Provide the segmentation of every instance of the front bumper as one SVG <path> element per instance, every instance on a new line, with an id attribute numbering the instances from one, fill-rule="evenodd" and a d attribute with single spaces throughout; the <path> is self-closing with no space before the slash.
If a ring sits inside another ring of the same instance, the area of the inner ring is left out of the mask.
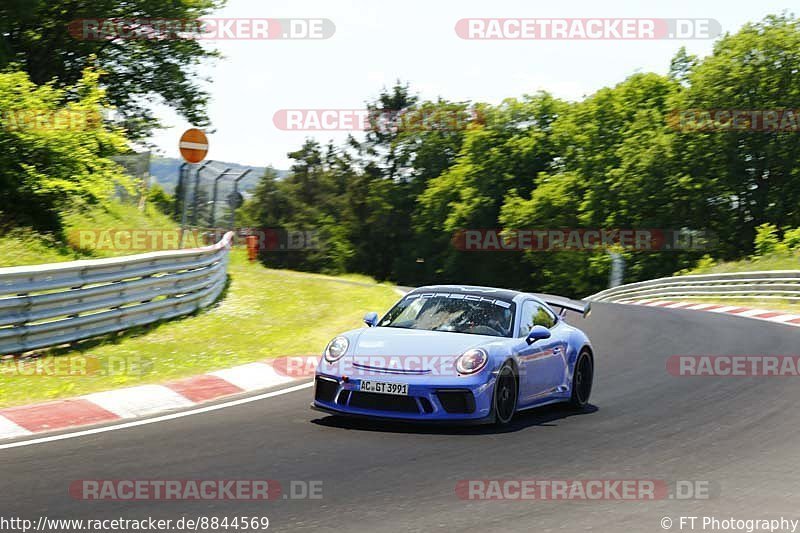
<path id="1" fill-rule="evenodd" d="M 312 410 L 332 415 L 341 416 L 363 420 L 389 422 L 399 422 L 427 424 L 447 424 L 468 425 L 478 425 L 493 424 L 496 420 L 493 414 L 483 418 L 459 419 L 416 419 L 373 415 L 357 414 L 353 412 L 342 411 L 319 405 L 315 401 L 309 405 Z"/>
<path id="2" fill-rule="evenodd" d="M 494 375 L 487 373 L 469 377 L 437 380 L 419 376 L 379 375 L 345 379 L 341 377 L 318 373 L 315 378 L 313 408 L 327 413 L 377 419 L 421 422 L 460 423 L 493 423 L 492 403 L 494 388 Z M 408 384 L 408 396 L 401 396 L 373 393 L 360 391 L 361 379 Z"/>

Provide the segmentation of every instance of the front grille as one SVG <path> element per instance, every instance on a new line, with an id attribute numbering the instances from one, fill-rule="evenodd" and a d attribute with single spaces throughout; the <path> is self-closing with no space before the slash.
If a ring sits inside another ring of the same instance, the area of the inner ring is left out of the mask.
<path id="1" fill-rule="evenodd" d="M 475 412 L 475 400 L 471 391 L 465 390 L 439 390 L 436 393 L 440 403 L 447 413 L 456 414 L 468 414 Z"/>
<path id="2" fill-rule="evenodd" d="M 408 396 L 390 395 L 376 393 L 356 391 L 352 391 L 350 395 L 349 407 L 383 411 L 401 412 L 419 414 L 419 409 L 416 400 L 412 397 Z"/>
<path id="3" fill-rule="evenodd" d="M 419 397 L 419 400 L 423 410 L 426 414 L 431 414 L 434 410 L 433 406 L 431 402 L 428 398 L 424 397 Z"/>
<path id="4" fill-rule="evenodd" d="M 391 368 L 372 366 L 361 363 L 354 362 L 353 367 L 361 370 L 379 373 L 400 374 L 423 375 L 431 372 L 431 370 L 425 369 L 408 369 L 400 367 L 398 368 Z"/>
<path id="5" fill-rule="evenodd" d="M 336 381 L 319 377 L 316 377 L 315 382 L 315 398 L 317 401 L 328 402 L 333 402 L 335 396 L 338 388 L 338 384 Z"/>
<path id="6" fill-rule="evenodd" d="M 337 404 L 342 406 L 347 405 L 348 400 L 351 392 L 350 390 L 343 390 L 340 394 L 336 401 Z"/>

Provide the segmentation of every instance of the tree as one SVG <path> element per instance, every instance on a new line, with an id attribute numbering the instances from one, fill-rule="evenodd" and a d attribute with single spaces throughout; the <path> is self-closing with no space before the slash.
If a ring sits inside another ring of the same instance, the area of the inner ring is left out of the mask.
<path id="1" fill-rule="evenodd" d="M 498 219 L 505 195 L 512 189 L 525 196 L 535 188 L 535 176 L 551 167 L 555 156 L 551 136 L 553 123 L 566 108 L 566 104 L 546 93 L 540 93 L 520 100 L 508 99 L 499 106 L 479 106 L 482 121 L 474 123 L 465 132 L 462 146 L 454 164 L 439 176 L 430 180 L 426 189 L 418 198 L 419 206 L 413 221 L 419 242 L 425 243 L 426 275 L 431 279 L 489 284 L 501 277 L 508 284 L 520 285 L 529 278 L 520 268 L 518 254 L 507 252 L 499 254 L 457 251 L 450 243 L 458 230 L 498 228 Z"/>
<path id="2" fill-rule="evenodd" d="M 258 216 L 285 225 L 311 225 L 320 229 L 326 251 L 294 259 L 295 264 L 314 270 L 351 270 L 415 285 L 434 282 L 477 283 L 580 296 L 605 288 L 611 261 L 608 251 L 468 253 L 454 248 L 453 237 L 462 229 L 637 229 L 672 230 L 720 237 L 720 248 L 644 251 L 614 249 L 626 259 L 626 282 L 663 276 L 712 260 L 749 256 L 757 227 L 783 228 L 785 248 L 796 247 L 800 213 L 800 147 L 795 132 L 710 132 L 682 130 L 675 114 L 688 109 L 793 109 L 800 95 L 800 31 L 796 18 L 773 15 L 717 42 L 713 54 L 701 60 L 679 49 L 672 61 L 668 75 L 641 72 L 572 104 L 543 93 L 508 99 L 499 105 L 465 102 L 421 101 L 399 82 L 367 105 L 375 118 L 362 142 L 351 138 L 345 147 L 321 146 L 310 140 L 290 156 L 296 161 L 285 180 L 264 179 L 254 201 L 274 206 Z"/>
<path id="3" fill-rule="evenodd" d="M 147 203 L 153 205 L 157 210 L 163 214 L 170 216 L 174 214 L 176 203 L 175 197 L 168 194 L 161 186 L 156 183 L 151 185 L 148 190 L 146 200 Z"/>
<path id="4" fill-rule="evenodd" d="M 107 157 L 127 151 L 127 141 L 121 131 L 107 127 L 99 118 L 105 107 L 104 91 L 99 88 L 99 71 L 87 68 L 75 85 L 62 89 L 48 85 L 36 86 L 24 72 L 0 73 L 0 115 L 4 122 L 0 136 L 0 204 L 3 208 L 3 223 L 29 227 L 44 232 L 59 232 L 61 228 L 60 212 L 67 207 L 72 209 L 88 204 L 103 204 L 109 201 L 116 187 L 121 186 L 134 191 L 131 181 L 122 168 Z M 69 92 L 71 101 L 65 104 Z"/>
<path id="5" fill-rule="evenodd" d="M 703 195 L 706 199 L 706 214 L 709 225 L 720 234 L 726 258 L 733 258 L 750 249 L 756 226 L 768 222 L 781 226 L 800 226 L 800 144 L 795 131 L 690 131 L 678 136 L 675 150 L 684 162 L 686 174 L 703 183 Z M 738 33 L 723 37 L 715 44 L 713 54 L 692 68 L 687 77 L 690 86 L 675 101 L 676 109 L 724 110 L 780 110 L 795 109 L 800 96 L 800 21 L 787 15 L 766 17 L 762 22 L 746 24 Z"/>
<path id="6" fill-rule="evenodd" d="M 102 80 L 109 101 L 116 109 L 118 123 L 123 125 L 131 138 L 141 138 L 159 125 L 148 105 L 154 97 L 173 108 L 190 122 L 201 127 L 209 124 L 205 112 L 208 96 L 202 88 L 195 67 L 199 64 L 218 55 L 215 51 L 207 49 L 198 40 L 173 38 L 153 39 L 108 38 L 96 39 L 75 38 L 69 29 L 81 31 L 80 20 L 114 19 L 131 21 L 149 19 L 195 20 L 222 6 L 224 0 L 134 0 L 123 2 L 115 0 L 7 0 L 0 5 L 0 68 L 16 63 L 25 70 L 33 82 L 39 85 L 51 83 L 58 87 L 68 87 L 80 80 L 83 70 L 89 66 L 97 66 L 107 73 Z"/>

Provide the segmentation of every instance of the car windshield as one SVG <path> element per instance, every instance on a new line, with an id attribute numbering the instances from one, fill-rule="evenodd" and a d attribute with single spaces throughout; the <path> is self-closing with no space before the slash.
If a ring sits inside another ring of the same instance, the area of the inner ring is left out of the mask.
<path id="1" fill-rule="evenodd" d="M 477 294 L 452 293 L 425 293 L 409 295 L 394 306 L 380 322 L 378 326 L 401 328 L 507 337 L 511 336 L 514 311 L 514 303 Z"/>

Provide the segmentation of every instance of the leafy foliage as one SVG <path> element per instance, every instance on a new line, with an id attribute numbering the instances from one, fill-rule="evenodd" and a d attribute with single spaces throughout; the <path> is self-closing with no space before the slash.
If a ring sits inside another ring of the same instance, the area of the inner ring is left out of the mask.
<path id="1" fill-rule="evenodd" d="M 175 211 L 176 200 L 174 196 L 167 194 L 161 186 L 157 184 L 152 184 L 148 190 L 146 200 L 147 204 L 155 206 L 158 211 L 166 215 L 173 215 Z"/>
<path id="2" fill-rule="evenodd" d="M 23 71 L 0 73 L 0 113 L 3 123 L 0 134 L 0 204 L 3 208 L 0 218 L 0 227 L 9 225 L 28 226 L 40 231 L 58 231 L 62 225 L 58 213 L 67 207 L 108 202 L 116 187 L 130 188 L 131 184 L 120 166 L 107 157 L 127 150 L 127 142 L 121 131 L 109 128 L 100 120 L 91 120 L 101 114 L 106 105 L 104 91 L 99 88 L 100 71 L 88 67 L 75 85 L 62 89 L 49 84 L 36 86 Z"/>
<path id="3" fill-rule="evenodd" d="M 202 88 L 196 70 L 197 65 L 217 56 L 216 52 L 205 47 L 199 41 L 185 38 L 143 39 L 112 38 L 92 39 L 76 38 L 69 31 L 80 27 L 80 20 L 116 19 L 133 21 L 150 19 L 195 20 L 219 8 L 225 2 L 216 0 L 130 0 L 123 2 L 116 0 L 6 0 L 0 4 L 0 68 L 13 64 L 21 66 L 33 82 L 40 85 L 50 83 L 62 88 L 77 84 L 87 67 L 97 65 L 108 73 L 103 80 L 109 101 L 115 108 L 130 137 L 135 138 L 143 137 L 158 125 L 150 107 L 150 100 L 156 98 L 175 109 L 190 122 L 201 127 L 208 124 L 205 112 L 208 96 Z"/>
<path id="4" fill-rule="evenodd" d="M 675 113 L 688 109 L 793 110 L 800 97 L 800 24 L 792 15 L 771 16 L 720 39 L 709 57 L 697 58 L 679 49 L 667 74 L 637 73 L 578 102 L 564 102 L 544 92 L 494 104 L 420 100 L 399 82 L 367 105 L 374 113 L 401 116 L 422 112 L 437 119 L 428 128 L 404 129 L 398 120 L 371 126 L 364 141 L 323 149 L 310 140 L 290 156 L 297 162 L 283 181 L 267 174 L 255 199 L 243 209 L 257 222 L 274 226 L 312 226 L 321 229 L 323 251 L 286 259 L 276 254 L 265 259 L 271 264 L 326 271 L 355 271 L 412 284 L 436 282 L 481 283 L 581 296 L 605 288 L 613 261 L 607 252 L 519 252 L 483 253 L 458 251 L 452 244 L 453 234 L 463 229 L 623 228 L 703 231 L 717 238 L 719 246 L 709 249 L 654 252 L 615 250 L 626 260 L 626 281 L 636 281 L 747 257 L 800 246 L 797 230 L 785 230 L 782 242 L 776 229 L 800 227 L 800 145 L 797 131 L 685 131 L 676 126 Z M 469 118 L 448 129 L 441 118 L 460 113 Z"/>

